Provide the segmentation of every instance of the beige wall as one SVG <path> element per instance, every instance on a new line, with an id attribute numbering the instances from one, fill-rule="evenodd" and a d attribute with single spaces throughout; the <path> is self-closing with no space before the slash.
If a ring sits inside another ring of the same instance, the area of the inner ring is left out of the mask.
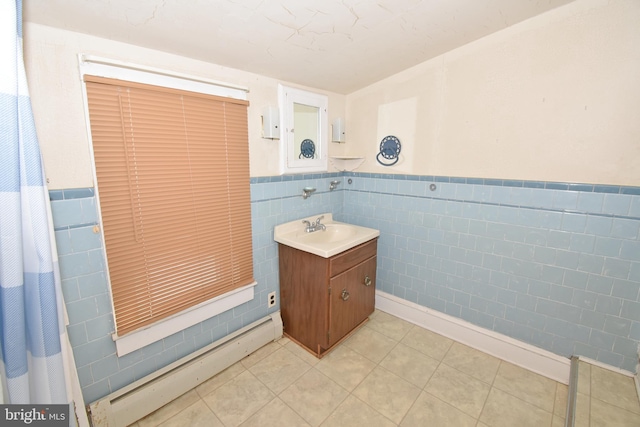
<path id="1" fill-rule="evenodd" d="M 579 0 L 447 53 L 347 96 L 347 154 L 366 156 L 366 161 L 357 171 L 453 176 L 633 185 L 640 185 L 640 0 Z M 401 161 L 394 167 L 381 167 L 375 160 L 381 139 L 388 134 L 396 135 L 402 143 Z"/>
<path id="2" fill-rule="evenodd" d="M 260 116 L 263 108 L 269 105 L 278 106 L 277 80 L 208 63 L 113 41 L 39 25 L 27 23 L 24 28 L 24 44 L 25 64 L 38 135 L 42 151 L 50 189 L 93 187 L 93 170 L 90 154 L 78 62 L 78 53 L 91 54 L 235 84 L 249 88 L 249 133 L 251 177 L 279 175 L 279 141 L 261 138 Z M 344 115 L 345 96 L 337 94 L 318 91 L 329 96 L 329 120 Z M 335 151 L 343 148 L 334 145 L 329 149 Z M 286 81 L 281 83 L 294 86 Z"/>
<path id="3" fill-rule="evenodd" d="M 330 144 L 329 155 L 363 155 L 367 160 L 357 171 L 632 185 L 640 185 L 640 77 L 640 0 L 580 0 L 521 23 L 412 68 L 349 95 L 329 94 L 329 120 L 346 115 L 347 144 Z M 200 61 L 99 38 L 27 23 L 24 30 L 26 67 L 38 133 L 51 189 L 89 187 L 94 185 L 77 59 L 77 53 L 87 53 L 242 85 L 250 88 L 249 129 L 251 176 L 278 175 L 279 141 L 260 138 L 260 113 L 266 105 L 277 105 L 277 80 Z M 398 136 L 402 143 L 401 161 L 393 167 L 381 167 L 375 160 L 382 137 L 391 134 Z"/>

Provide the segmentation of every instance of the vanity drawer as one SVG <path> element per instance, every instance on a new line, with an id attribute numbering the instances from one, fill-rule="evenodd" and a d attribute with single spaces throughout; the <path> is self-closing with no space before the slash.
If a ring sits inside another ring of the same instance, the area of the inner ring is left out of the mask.
<path id="1" fill-rule="evenodd" d="M 329 277 L 332 277 L 343 272 L 352 267 L 376 255 L 377 251 L 377 237 L 371 240 L 335 256 L 330 258 L 329 273 Z"/>

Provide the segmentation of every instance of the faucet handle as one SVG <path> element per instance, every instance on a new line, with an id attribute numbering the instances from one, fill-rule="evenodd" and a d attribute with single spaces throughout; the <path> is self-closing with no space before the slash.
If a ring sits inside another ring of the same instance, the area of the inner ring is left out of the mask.
<path id="1" fill-rule="evenodd" d="M 305 224 L 305 232 L 308 233 L 314 231 L 315 231 L 315 224 L 307 220 L 302 220 L 302 223 Z"/>
<path id="2" fill-rule="evenodd" d="M 320 223 L 321 220 L 325 218 L 324 217 L 323 215 L 319 217 L 316 220 L 315 224 L 315 228 L 318 229 L 325 231 L 326 230 L 326 226 L 325 225 Z"/>

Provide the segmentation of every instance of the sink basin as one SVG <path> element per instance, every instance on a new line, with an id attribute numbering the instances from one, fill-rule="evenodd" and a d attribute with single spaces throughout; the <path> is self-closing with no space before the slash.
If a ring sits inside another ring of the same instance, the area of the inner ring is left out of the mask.
<path id="1" fill-rule="evenodd" d="M 329 224 L 325 224 L 326 229 L 309 233 L 303 232 L 296 236 L 302 241 L 308 243 L 338 243 L 354 237 L 357 233 L 356 228 L 352 225 L 336 223 L 331 223 Z"/>
<path id="2" fill-rule="evenodd" d="M 282 244 L 326 258 L 330 257 L 379 236 L 379 230 L 369 228 L 345 223 L 334 221 L 331 213 L 325 213 L 279 225 L 275 227 L 274 234 L 274 240 Z M 305 230 L 305 226 L 302 221 L 305 220 L 312 222 L 321 216 L 325 218 L 321 221 L 325 226 L 327 230 L 319 230 L 308 233 Z"/>

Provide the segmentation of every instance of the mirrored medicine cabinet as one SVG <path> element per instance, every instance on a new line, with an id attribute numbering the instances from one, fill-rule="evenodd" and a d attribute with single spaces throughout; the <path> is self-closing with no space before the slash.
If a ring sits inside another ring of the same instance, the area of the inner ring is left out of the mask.
<path id="1" fill-rule="evenodd" d="M 280 84 L 278 88 L 279 94 L 281 141 L 281 155 L 280 164 L 281 174 L 296 173 L 323 172 L 328 170 L 328 97 L 323 95 L 295 88 L 288 87 Z"/>

